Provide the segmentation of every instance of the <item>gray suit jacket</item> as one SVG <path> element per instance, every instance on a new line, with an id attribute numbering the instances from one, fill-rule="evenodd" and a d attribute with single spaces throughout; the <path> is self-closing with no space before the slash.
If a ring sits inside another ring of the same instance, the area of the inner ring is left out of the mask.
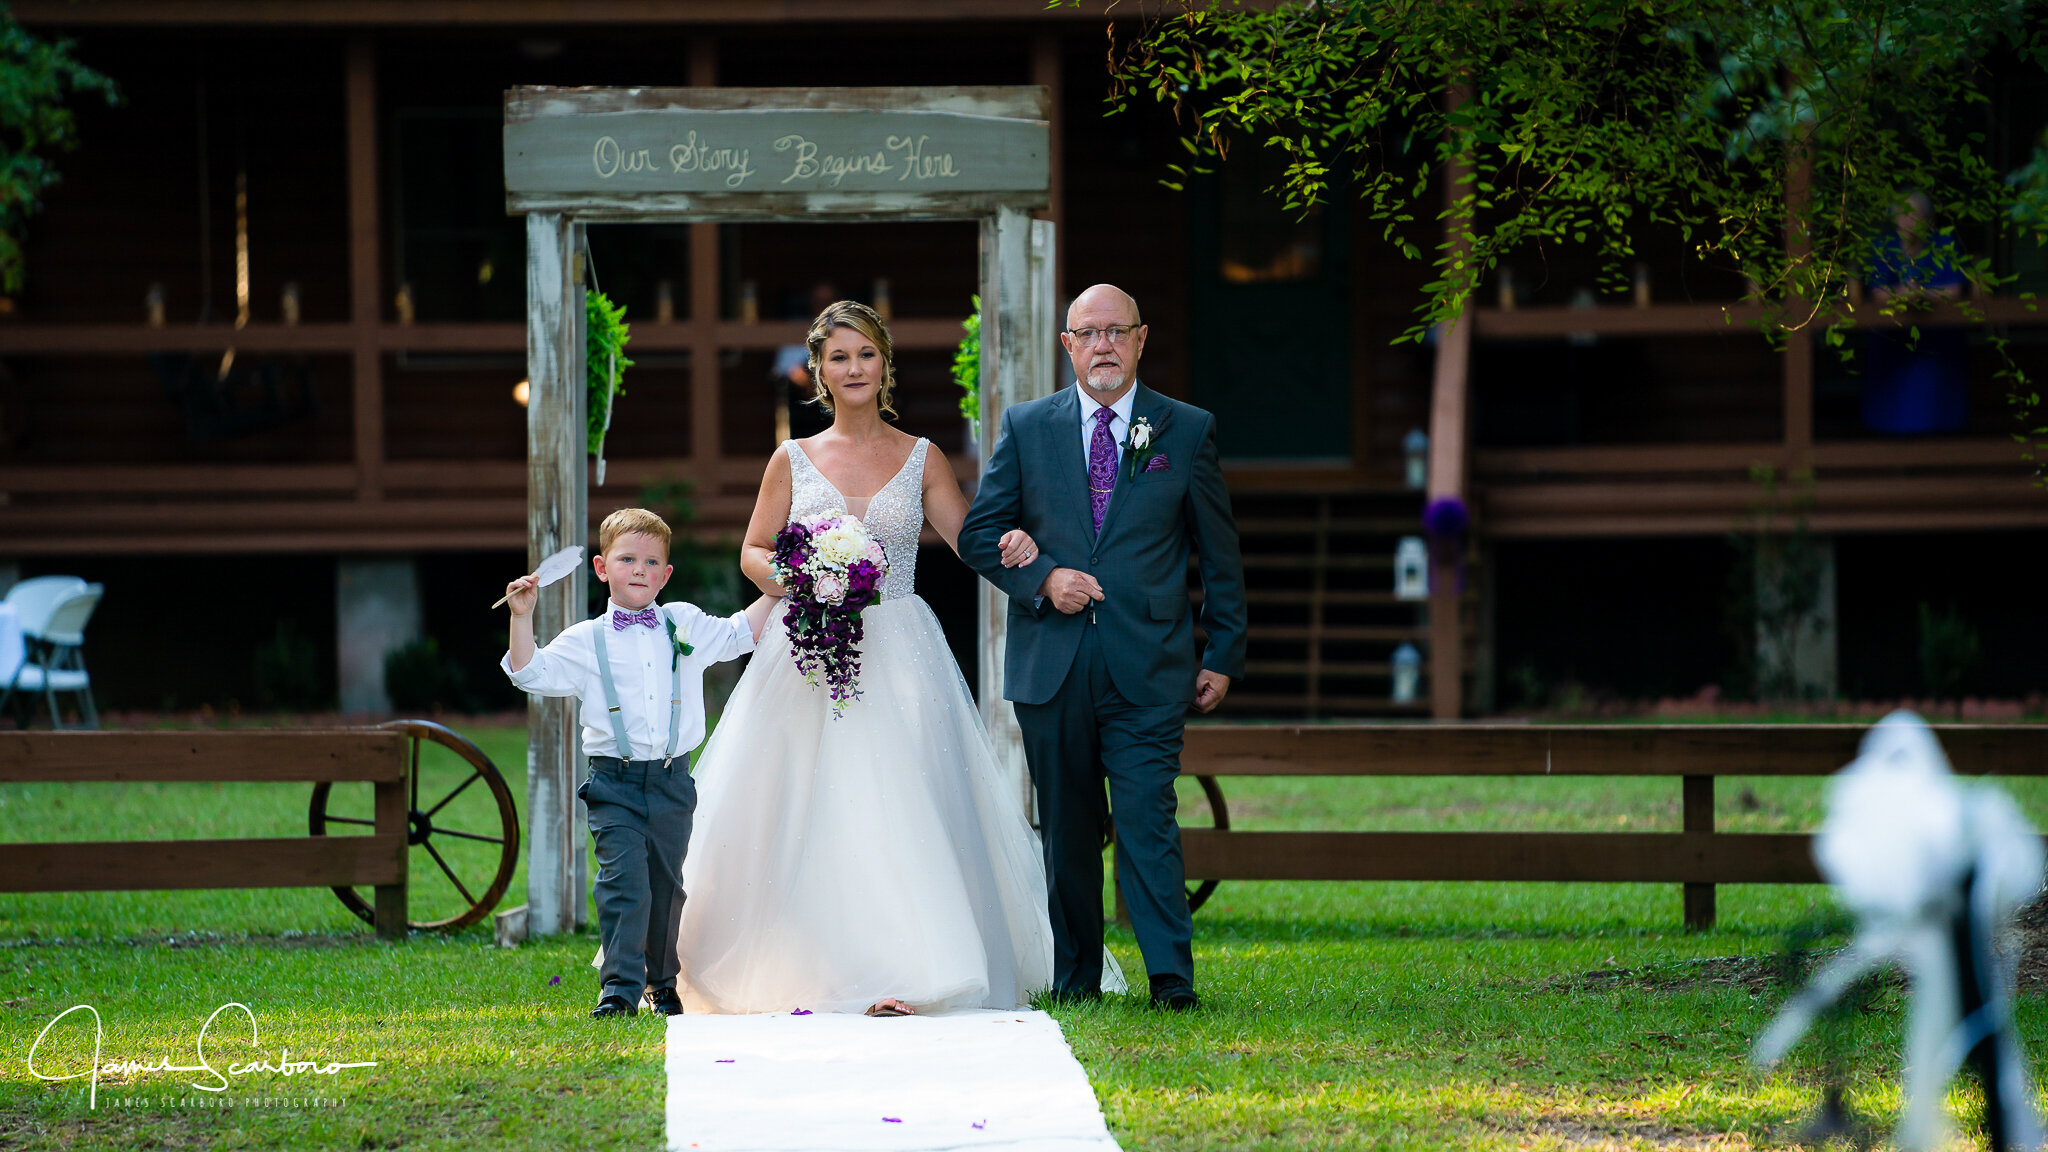
<path id="1" fill-rule="evenodd" d="M 1199 667 L 1240 679 L 1244 669 L 1246 608 L 1238 538 L 1215 447 L 1212 414 L 1161 395 L 1138 383 L 1131 422 L 1144 417 L 1154 429 L 1154 442 L 1140 454 L 1135 477 L 1128 456 L 1119 451 L 1119 475 L 1098 537 L 1092 527 L 1077 388 L 1013 406 L 1003 412 L 1000 434 L 961 532 L 959 553 L 973 568 L 1010 597 L 1004 692 L 1009 700 L 1032 705 L 1049 701 L 1069 675 L 1089 612 L 1063 615 L 1049 603 L 1036 604 L 1038 589 L 1055 566 L 1094 575 L 1106 597 L 1094 610 L 1112 679 L 1119 693 L 1136 705 L 1161 705 L 1191 701 Z M 1040 546 L 1038 558 L 1021 568 L 1002 568 L 998 543 L 1004 532 L 1022 526 Z M 1185 575 L 1191 550 L 1198 560 L 1204 595 L 1200 621 L 1208 647 L 1198 655 Z M 1165 468 L 1143 471 L 1157 456 L 1165 456 Z"/>

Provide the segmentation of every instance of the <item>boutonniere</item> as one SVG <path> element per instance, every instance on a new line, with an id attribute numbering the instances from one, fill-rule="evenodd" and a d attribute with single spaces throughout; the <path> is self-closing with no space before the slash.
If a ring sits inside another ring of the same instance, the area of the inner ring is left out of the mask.
<path id="1" fill-rule="evenodd" d="M 1134 419 L 1129 428 L 1126 441 L 1123 446 L 1129 471 L 1128 476 L 1134 478 L 1137 473 L 1138 462 L 1141 454 L 1151 446 L 1155 439 L 1155 431 L 1147 418 L 1141 416 Z"/>
<path id="2" fill-rule="evenodd" d="M 687 640 L 687 631 L 679 626 L 674 616 L 663 610 L 662 614 L 666 627 L 667 634 L 674 651 L 672 662 L 693 653 L 694 648 Z"/>

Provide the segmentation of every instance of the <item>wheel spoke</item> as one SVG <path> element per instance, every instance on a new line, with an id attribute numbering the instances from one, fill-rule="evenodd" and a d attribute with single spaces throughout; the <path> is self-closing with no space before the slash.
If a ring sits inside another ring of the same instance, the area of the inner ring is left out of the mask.
<path id="1" fill-rule="evenodd" d="M 492 837 L 460 831 L 440 826 L 435 826 L 432 831 L 434 835 L 446 835 L 489 843 L 502 845 L 504 842 L 502 837 Z"/>
<path id="2" fill-rule="evenodd" d="M 323 815 L 323 821 L 329 823 L 349 824 L 375 827 L 375 820 L 350 818 L 328 815 Z"/>
<path id="3" fill-rule="evenodd" d="M 462 896 L 473 907 L 477 902 L 451 868 L 429 841 L 422 841 L 421 846 L 425 847 Z"/>
<path id="4" fill-rule="evenodd" d="M 429 818 L 437 813 L 472 783 L 483 777 L 481 771 L 474 771 L 471 776 L 425 813 Z"/>
<path id="5" fill-rule="evenodd" d="M 410 787 L 410 810 L 417 811 L 419 807 L 419 763 L 422 740 L 416 736 L 412 741 L 411 746 Z"/>

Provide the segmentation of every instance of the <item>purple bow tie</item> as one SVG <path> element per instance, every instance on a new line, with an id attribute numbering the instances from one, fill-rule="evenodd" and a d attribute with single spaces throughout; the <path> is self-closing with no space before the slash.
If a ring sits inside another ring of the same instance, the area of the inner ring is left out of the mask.
<path id="1" fill-rule="evenodd" d="M 651 627 L 659 626 L 659 617 L 655 608 L 649 607 L 638 611 L 630 613 L 614 609 L 611 615 L 612 625 L 615 630 L 623 630 L 630 625 L 641 624 Z"/>

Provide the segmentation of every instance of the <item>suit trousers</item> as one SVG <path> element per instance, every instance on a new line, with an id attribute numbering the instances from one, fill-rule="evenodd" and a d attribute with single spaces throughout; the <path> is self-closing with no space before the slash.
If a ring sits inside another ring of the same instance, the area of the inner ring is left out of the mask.
<path id="1" fill-rule="evenodd" d="M 1057 693 L 1045 704 L 1014 704 L 1037 796 L 1049 890 L 1049 909 L 1055 940 L 1054 992 L 1088 997 L 1099 992 L 1103 934 L 1101 842 L 1114 816 L 1117 877 L 1154 991 L 1193 984 L 1192 929 L 1176 815 L 1175 781 L 1179 773 L 1186 704 L 1134 705 L 1120 695 L 1111 680 L 1097 627 L 1086 626 L 1071 670 Z"/>
<path id="2" fill-rule="evenodd" d="M 680 879 L 698 797 L 687 756 L 677 756 L 665 769 L 661 760 L 623 761 L 610 757 L 591 757 L 589 775 L 577 792 L 585 804 L 599 866 L 594 885 L 603 955 L 601 997 L 618 996 L 636 1005 L 645 989 L 675 988 L 679 968 L 678 933 L 685 896 Z"/>

